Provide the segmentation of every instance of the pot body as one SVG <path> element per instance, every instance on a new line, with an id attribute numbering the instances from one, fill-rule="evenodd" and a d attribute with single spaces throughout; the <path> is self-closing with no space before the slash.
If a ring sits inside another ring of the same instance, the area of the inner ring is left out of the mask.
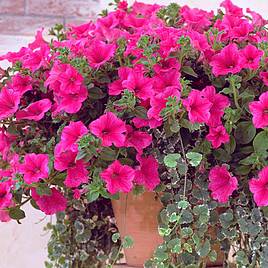
<path id="1" fill-rule="evenodd" d="M 145 262 L 152 257 L 154 251 L 158 245 L 162 243 L 162 239 L 158 233 L 158 215 L 162 207 L 160 200 L 155 197 L 155 193 L 151 192 L 146 192 L 140 195 L 135 195 L 132 193 L 125 194 L 121 192 L 119 200 L 112 200 L 112 204 L 117 224 L 121 237 L 128 235 L 132 237 L 134 241 L 133 247 L 128 249 L 124 249 L 126 261 L 129 266 L 138 267 L 142 267 Z"/>

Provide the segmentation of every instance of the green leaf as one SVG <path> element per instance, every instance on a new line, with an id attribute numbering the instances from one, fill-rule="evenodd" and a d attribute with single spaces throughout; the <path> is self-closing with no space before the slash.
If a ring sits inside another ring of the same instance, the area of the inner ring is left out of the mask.
<path id="1" fill-rule="evenodd" d="M 81 234 L 76 234 L 75 236 L 75 240 L 79 243 L 88 243 L 90 240 L 92 236 L 92 233 L 90 229 L 85 229 L 85 231 Z"/>
<path id="2" fill-rule="evenodd" d="M 191 245 L 189 243 L 185 243 L 184 242 L 183 247 L 187 252 L 192 253 L 192 250 L 193 252 Z"/>
<path id="3" fill-rule="evenodd" d="M 89 91 L 89 98 L 92 99 L 96 100 L 103 99 L 106 95 L 101 89 L 97 87 L 92 87 L 94 88 L 90 88 Z"/>
<path id="4" fill-rule="evenodd" d="M 181 217 L 177 214 L 175 213 L 177 212 L 173 212 L 169 218 L 169 222 L 173 223 L 178 221 L 180 218 Z"/>
<path id="5" fill-rule="evenodd" d="M 122 243 L 123 248 L 131 248 L 133 246 L 134 242 L 131 236 L 125 236 Z"/>
<path id="6" fill-rule="evenodd" d="M 187 210 L 183 210 L 181 216 L 180 220 L 179 221 L 181 224 L 190 223 L 193 221 L 193 216 L 191 212 Z"/>
<path id="7" fill-rule="evenodd" d="M 175 168 L 177 165 L 178 160 L 182 159 L 181 158 L 181 155 L 177 153 L 172 153 L 174 154 L 169 154 L 164 157 L 164 163 L 167 167 L 171 168 Z"/>
<path id="8" fill-rule="evenodd" d="M 259 208 L 253 208 L 251 212 L 251 218 L 254 223 L 257 223 L 262 221 L 262 217 L 261 212 Z"/>
<path id="9" fill-rule="evenodd" d="M 188 152 L 186 155 L 187 159 L 188 157 L 189 162 L 193 167 L 197 167 L 200 163 L 202 160 L 202 154 L 195 152 Z"/>
<path id="10" fill-rule="evenodd" d="M 236 254 L 236 261 L 238 264 L 242 264 L 245 268 L 249 263 L 247 253 L 242 250 L 239 250 Z"/>
<path id="11" fill-rule="evenodd" d="M 247 144 L 252 141 L 254 137 L 256 134 L 256 129 L 253 125 L 251 121 L 244 121 L 246 122 L 241 122 L 238 124 L 234 134 L 236 139 L 237 143 L 242 144 Z"/>
<path id="12" fill-rule="evenodd" d="M 182 73 L 183 71 L 184 73 L 196 78 L 198 77 L 198 74 L 189 66 L 183 66 L 181 69 Z"/>
<path id="13" fill-rule="evenodd" d="M 118 239 L 119 241 L 120 235 L 119 233 L 114 233 L 112 236 L 112 241 L 115 243 L 117 243 Z"/>
<path id="14" fill-rule="evenodd" d="M 179 162 L 178 163 L 178 171 L 180 175 L 185 175 L 187 173 L 188 169 L 188 165 L 186 164 L 182 158 L 181 158 Z"/>
<path id="15" fill-rule="evenodd" d="M 167 245 L 168 247 L 169 248 L 170 248 L 172 253 L 179 253 L 181 250 L 181 240 L 179 238 L 175 238 L 170 240 L 169 240 Z"/>
<path id="16" fill-rule="evenodd" d="M 30 202 L 30 203 L 32 206 L 34 208 L 38 210 L 40 210 L 40 209 L 35 200 L 31 199 Z"/>
<path id="17" fill-rule="evenodd" d="M 36 193 L 40 196 L 45 196 L 43 195 L 49 196 L 53 193 L 52 192 L 50 188 L 45 184 L 41 183 L 43 184 L 39 184 L 36 188 Z"/>
<path id="18" fill-rule="evenodd" d="M 17 220 L 21 220 L 21 219 L 25 218 L 25 212 L 21 209 L 18 207 L 13 207 L 9 209 L 9 214 L 10 218 Z"/>
<path id="19" fill-rule="evenodd" d="M 183 227 L 185 228 L 181 228 L 181 232 L 180 233 L 182 237 L 188 237 L 192 236 L 193 232 L 192 228 L 188 227 Z"/>
<path id="20" fill-rule="evenodd" d="M 212 262 L 216 262 L 217 258 L 217 252 L 215 250 L 211 250 L 208 255 L 210 261 Z"/>
<path id="21" fill-rule="evenodd" d="M 164 261 L 168 259 L 168 254 L 165 252 L 166 248 L 162 246 L 158 246 L 156 250 L 155 249 L 155 254 L 154 254 L 158 261 Z"/>
<path id="22" fill-rule="evenodd" d="M 251 165 L 257 162 L 258 158 L 258 155 L 256 153 L 252 153 L 252 154 L 245 158 L 241 160 L 240 160 L 239 164 L 244 165 Z"/>
<path id="23" fill-rule="evenodd" d="M 134 115 L 139 118 L 146 119 L 147 119 L 147 110 L 142 106 L 136 106 L 134 110 Z"/>
<path id="24" fill-rule="evenodd" d="M 214 150 L 213 154 L 216 159 L 223 162 L 229 162 L 231 159 L 230 154 L 228 154 L 228 152 L 221 148 L 220 148 L 216 150 Z"/>
<path id="25" fill-rule="evenodd" d="M 95 191 L 90 191 L 90 189 L 86 196 L 89 203 L 93 202 L 98 199 L 98 198 L 100 194 L 99 192 Z"/>
<path id="26" fill-rule="evenodd" d="M 185 200 L 182 200 L 178 202 L 178 207 L 181 209 L 185 209 L 189 206 L 189 202 Z"/>
<path id="27" fill-rule="evenodd" d="M 235 150 L 236 146 L 236 142 L 234 137 L 232 136 L 230 136 L 230 140 L 229 143 L 228 143 L 224 145 L 226 151 L 230 154 L 232 154 Z"/>
<path id="28" fill-rule="evenodd" d="M 86 155 L 87 157 L 87 152 L 83 150 L 82 150 L 80 151 L 79 151 L 75 159 L 77 161 L 83 159 Z"/>
<path id="29" fill-rule="evenodd" d="M 249 174 L 250 170 L 251 172 L 251 167 L 253 166 L 238 166 L 234 171 L 235 174 L 238 175 L 245 175 Z"/>
<path id="30" fill-rule="evenodd" d="M 263 157 L 267 157 L 268 155 L 267 151 L 268 149 L 268 133 L 267 131 L 263 131 L 259 133 L 258 133 L 254 139 L 253 144 L 254 149 L 256 153 Z"/>
<path id="31" fill-rule="evenodd" d="M 209 220 L 210 213 L 207 205 L 198 205 L 193 208 L 193 213 L 199 217 L 199 221 L 202 223 L 207 223 Z"/>
<path id="32" fill-rule="evenodd" d="M 230 212 L 226 212 L 222 214 L 219 217 L 221 224 L 224 228 L 229 228 L 227 227 L 231 226 L 232 223 L 234 218 L 233 219 L 233 214 Z"/>
<path id="33" fill-rule="evenodd" d="M 107 161 L 114 161 L 116 159 L 116 155 L 117 155 L 116 151 L 110 148 L 110 147 L 107 147 L 103 148 L 101 152 L 99 158 L 100 156 L 100 159 Z"/>
<path id="34" fill-rule="evenodd" d="M 135 185 L 132 191 L 134 195 L 140 195 L 144 193 L 145 191 L 145 190 L 144 186 L 140 185 Z"/>
<path id="35" fill-rule="evenodd" d="M 170 128 L 171 132 L 176 133 L 178 133 L 180 130 L 180 125 L 178 121 L 177 120 L 173 120 L 171 123 Z"/>
<path id="36" fill-rule="evenodd" d="M 199 248 L 197 251 L 198 255 L 201 257 L 206 257 L 209 253 L 211 249 L 210 243 L 208 239 L 206 239 L 204 244 L 200 247 Z"/>
<path id="37" fill-rule="evenodd" d="M 81 221 L 77 220 L 76 220 L 74 224 L 75 229 L 77 234 L 83 234 L 85 230 L 85 226 L 84 225 Z"/>
<path id="38" fill-rule="evenodd" d="M 199 248 L 200 243 L 200 239 L 198 235 L 196 234 L 198 233 L 194 233 L 192 237 L 192 239 L 194 242 L 197 248 L 198 246 Z"/>

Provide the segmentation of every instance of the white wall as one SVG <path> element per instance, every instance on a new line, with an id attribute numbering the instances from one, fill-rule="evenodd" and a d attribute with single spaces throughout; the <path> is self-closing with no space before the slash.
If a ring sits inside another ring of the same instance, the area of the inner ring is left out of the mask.
<path id="1" fill-rule="evenodd" d="M 43 222 L 36 224 L 44 215 L 28 206 L 26 208 L 27 219 L 23 220 L 21 225 L 19 225 L 15 222 L 5 223 L 0 223 L 0 268 L 19 268 L 23 267 L 32 268 L 43 268 L 46 257 L 47 256 L 46 247 L 49 236 L 49 234 L 44 234 L 43 228 L 45 224 L 49 220 L 48 216 Z M 0 40 L 0 54 L 4 54 L 8 51 L 16 51 L 19 47 L 28 43 L 31 38 L 29 37 L 18 37 L 5 36 L 5 40 Z M 260 13 L 265 17 L 268 18 L 268 0 L 258 0 L 254 1 L 238 0 L 233 0 L 233 3 L 245 8 L 248 7 Z M 196 7 L 208 10 L 217 10 L 221 1 L 221 0 L 181 0 L 176 2 L 181 5 L 186 4 L 193 7 Z M 111 0 L 101 0 L 101 5 L 100 10 L 107 7 L 107 3 Z M 175 1 L 159 0 L 157 4 L 167 4 Z M 155 0 L 145 0 L 146 3 L 155 3 Z M 4 67 L 3 62 L 0 66 Z M 128 2 L 130 3 L 134 2 L 132 0 Z"/>
<path id="2" fill-rule="evenodd" d="M 180 5 L 186 5 L 186 4 L 191 7 L 195 7 L 207 10 L 217 10 L 222 0 L 180 0 L 176 1 L 162 0 L 155 1 L 157 0 L 144 0 L 143 2 L 154 4 L 153 3 L 161 4 L 165 5 L 173 2 L 177 3 Z M 234 4 L 246 9 L 248 7 L 261 14 L 265 17 L 268 18 L 268 0 L 250 0 L 231 0 Z M 102 0 L 102 2 L 111 2 L 108 0 Z M 130 0 L 129 3 L 133 3 L 134 1 L 135 0 Z"/>
<path id="3" fill-rule="evenodd" d="M 26 218 L 20 221 L 23 224 L 18 224 L 15 220 L 7 223 L 0 223 L 0 268 L 44 268 L 44 262 L 47 257 L 47 243 L 50 236 L 48 232 L 47 234 L 43 229 L 46 224 L 52 218 L 48 216 L 44 218 L 44 214 L 34 209 L 29 205 L 25 205 L 24 209 L 26 214 Z"/>

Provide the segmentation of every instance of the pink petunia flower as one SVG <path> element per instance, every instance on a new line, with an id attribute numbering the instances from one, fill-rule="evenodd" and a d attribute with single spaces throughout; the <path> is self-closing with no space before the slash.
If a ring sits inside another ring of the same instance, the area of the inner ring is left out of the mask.
<path id="1" fill-rule="evenodd" d="M 259 98 L 259 101 L 254 101 L 249 103 L 249 109 L 253 116 L 253 123 L 256 128 L 264 128 L 268 126 L 268 92 L 265 92 L 261 94 Z"/>
<path id="2" fill-rule="evenodd" d="M 113 144 L 118 147 L 120 147 L 124 146 L 125 140 L 126 127 L 125 123 L 114 114 L 111 112 L 107 112 L 107 113 L 101 116 L 97 119 L 94 121 L 90 123 L 89 128 L 92 133 L 96 136 L 101 139 L 102 143 L 102 146 L 110 146 Z"/>
<path id="3" fill-rule="evenodd" d="M 126 27 L 139 28 L 145 25 L 147 20 L 145 18 L 136 16 L 137 15 L 131 14 L 127 14 L 129 15 L 125 16 L 124 21 L 124 26 Z"/>
<path id="4" fill-rule="evenodd" d="M 268 167 L 266 166 L 259 172 L 258 177 L 259 178 L 252 178 L 249 182 L 249 186 L 250 190 L 253 194 L 254 198 L 255 203 L 256 201 L 257 206 L 268 206 Z"/>
<path id="5" fill-rule="evenodd" d="M 232 39 L 236 39 L 241 42 L 241 41 L 246 40 L 249 38 L 249 34 L 254 30 L 252 24 L 251 24 L 247 21 L 242 21 L 240 24 L 232 28 L 230 32 L 230 35 Z"/>
<path id="6" fill-rule="evenodd" d="M 12 202 L 12 197 L 11 188 L 12 184 L 11 180 L 7 180 L 7 181 L 0 182 L 0 210 L 3 209 L 4 209 L 10 206 Z"/>
<path id="7" fill-rule="evenodd" d="M 268 85 L 268 71 L 262 71 L 264 72 L 260 72 L 260 77 L 263 81 L 263 82 L 267 87 Z"/>
<path id="8" fill-rule="evenodd" d="M 24 158 L 24 162 L 20 167 L 20 171 L 24 176 L 24 181 L 28 184 L 34 183 L 40 181 L 40 179 L 44 179 L 48 178 L 49 172 L 49 158 L 47 154 L 38 154 L 33 153 L 29 154 L 26 154 Z"/>
<path id="9" fill-rule="evenodd" d="M 77 151 L 72 151 L 67 149 L 63 144 L 60 143 L 56 145 L 54 154 L 55 158 L 54 163 L 54 168 L 59 171 L 63 171 L 67 170 L 67 175 L 65 180 L 64 183 L 67 187 L 71 188 L 75 188 L 79 186 L 83 183 L 87 183 L 88 181 L 88 172 L 86 168 L 86 164 L 83 159 L 77 160 L 76 159 L 77 155 Z"/>
<path id="10" fill-rule="evenodd" d="M 149 119 L 145 118 L 147 119 L 135 117 L 132 121 L 135 127 L 137 128 L 148 127 L 152 129 L 162 125 L 162 119 L 156 120 L 158 119 L 153 118 Z"/>
<path id="11" fill-rule="evenodd" d="M 206 137 L 207 140 L 210 141 L 213 147 L 213 148 L 217 148 L 221 146 L 221 144 L 228 143 L 229 141 L 229 136 L 224 126 L 220 125 L 221 126 L 214 127 L 210 127 L 209 129 L 209 133 Z"/>
<path id="12" fill-rule="evenodd" d="M 244 68 L 254 69 L 255 70 L 259 68 L 260 61 L 264 53 L 263 51 L 258 49 L 254 46 L 250 44 L 249 43 L 242 51 L 241 49 L 242 63 Z"/>
<path id="13" fill-rule="evenodd" d="M 61 136 L 61 145 L 67 149 L 72 149 L 73 145 L 77 143 L 78 140 L 88 133 L 88 130 L 81 120 L 76 122 L 69 122 L 71 123 L 67 126 L 63 128 Z"/>
<path id="14" fill-rule="evenodd" d="M 7 222 L 11 221 L 11 218 L 10 218 L 8 210 L 4 209 L 0 209 L 0 222 Z"/>
<path id="15" fill-rule="evenodd" d="M 128 147 L 134 147 L 140 155 L 141 154 L 142 154 L 144 148 L 148 147 L 151 144 L 152 140 L 152 136 L 149 134 L 145 132 L 139 131 L 135 131 L 131 126 L 127 125 L 126 128 L 127 129 L 127 133 L 125 142 L 125 146 Z"/>
<path id="16" fill-rule="evenodd" d="M 5 87 L 1 89 L 0 96 L 0 120 L 3 119 L 4 119 L 14 114 L 18 109 L 18 108 L 20 101 L 20 96 L 18 93 L 11 89 Z"/>
<path id="17" fill-rule="evenodd" d="M 74 189 L 73 192 L 73 198 L 77 200 L 79 200 L 81 198 L 82 192 L 80 189 Z"/>
<path id="18" fill-rule="evenodd" d="M 37 71 L 39 68 L 48 66 L 48 61 L 50 53 L 50 49 L 48 45 L 44 45 L 37 50 L 31 51 L 33 50 L 28 50 L 28 53 L 25 55 L 20 59 L 24 68 L 28 68 L 29 69 L 33 72 Z"/>
<path id="19" fill-rule="evenodd" d="M 225 166 L 215 166 L 210 170 L 209 177 L 209 184 L 208 188 L 212 191 L 212 198 L 219 201 L 220 203 L 224 203 L 228 201 L 229 198 L 236 189 L 237 189 L 238 185 L 237 179 L 236 177 L 232 177 Z"/>
<path id="20" fill-rule="evenodd" d="M 88 92 L 85 86 L 81 86 L 79 91 L 75 93 L 61 93 L 63 92 L 58 93 L 54 92 L 54 98 L 56 102 L 56 109 L 54 109 L 53 114 L 54 115 L 58 114 L 59 112 L 64 111 L 71 114 L 77 113 L 81 108 L 83 103 L 87 98 L 88 94 Z"/>
<path id="21" fill-rule="evenodd" d="M 98 68 L 102 65 L 108 61 L 113 57 L 115 53 L 116 45 L 114 44 L 106 44 L 105 42 L 98 40 L 93 40 L 90 45 L 86 52 L 86 56 L 88 60 L 89 64 L 92 68 Z"/>
<path id="22" fill-rule="evenodd" d="M 201 32 L 203 29 L 208 27 L 209 25 L 210 27 L 211 21 L 210 21 L 213 17 L 213 12 L 207 12 L 203 10 L 195 8 L 190 8 L 186 5 L 180 9 L 180 14 L 189 27 L 194 30 L 199 31 Z"/>
<path id="23" fill-rule="evenodd" d="M 12 143 L 16 138 L 16 136 L 9 133 L 5 130 L 2 128 L 0 128 L 0 152 L 4 161 L 5 159 L 6 161 L 8 153 L 10 149 Z"/>
<path id="24" fill-rule="evenodd" d="M 32 51 L 29 48 L 23 47 L 17 52 L 8 52 L 7 54 L 0 56 L 0 61 L 4 60 L 8 60 L 10 62 L 14 64 L 15 63 L 18 61 L 20 61 L 22 57 L 26 55 L 29 51 Z"/>
<path id="25" fill-rule="evenodd" d="M 225 8 L 226 12 L 226 14 L 232 15 L 237 17 L 241 17 L 244 16 L 243 13 L 243 9 L 235 5 L 230 1 L 232 0 L 224 0 L 220 5 L 220 6 Z"/>
<path id="26" fill-rule="evenodd" d="M 53 187 L 52 189 L 51 187 L 51 195 L 47 195 L 39 196 L 36 192 L 36 191 L 33 187 L 31 190 L 32 197 L 36 202 L 41 211 L 42 211 L 47 215 L 52 215 L 58 212 L 64 211 L 66 209 L 67 205 L 67 201 L 66 199 L 60 191 Z"/>
<path id="27" fill-rule="evenodd" d="M 93 22 L 88 22 L 90 23 L 86 23 L 79 25 L 70 25 L 70 28 L 68 32 L 67 31 L 68 36 L 70 39 L 74 37 L 78 39 L 85 38 L 83 37 L 88 37 L 93 30 L 95 29 L 95 24 L 94 26 Z"/>
<path id="28" fill-rule="evenodd" d="M 112 194 L 114 194 L 121 191 L 126 193 L 130 192 L 133 186 L 133 182 L 135 174 L 135 170 L 130 167 L 126 165 L 123 165 L 117 160 L 112 163 L 112 164 L 108 166 L 108 168 L 103 171 L 100 175 L 102 179 L 106 182 L 108 191 Z"/>
<path id="29" fill-rule="evenodd" d="M 176 69 L 178 71 L 180 70 L 181 66 L 179 62 L 176 58 L 169 58 L 167 59 L 161 60 L 159 63 L 154 65 L 153 68 L 156 74 L 159 74 L 172 71 L 174 69 Z"/>
<path id="30" fill-rule="evenodd" d="M 128 74 L 127 79 L 122 82 L 122 85 L 124 89 L 127 89 L 134 92 L 135 96 L 143 100 L 149 99 L 151 97 L 153 92 L 152 87 L 153 87 L 152 80 L 149 78 L 144 76 L 142 72 L 137 70 L 130 69 Z"/>
<path id="31" fill-rule="evenodd" d="M 49 75 L 46 80 L 44 85 L 53 91 L 55 103 L 53 106 L 53 116 L 54 116 L 63 111 L 73 114 L 79 111 L 83 103 L 86 99 L 88 95 L 87 89 L 83 83 L 83 79 L 76 69 L 68 64 L 63 64 L 56 61 L 53 66 L 49 73 Z M 70 76 L 66 75 L 67 72 Z"/>
<path id="32" fill-rule="evenodd" d="M 60 86 L 60 90 L 63 92 L 72 94 L 75 93 L 79 92 L 81 87 L 83 83 L 83 78 L 81 74 L 72 66 L 68 64 L 66 64 L 65 69 L 65 71 L 61 73 L 60 77 L 59 75 Z"/>
<path id="33" fill-rule="evenodd" d="M 212 86 L 206 86 L 202 91 L 203 96 L 212 103 L 212 105 L 210 109 L 210 115 L 209 119 L 206 123 L 207 125 L 211 127 L 215 127 L 221 124 L 221 117 L 223 116 L 225 108 L 229 106 L 230 104 L 228 97 L 218 93 L 216 93 L 216 89 Z"/>
<path id="34" fill-rule="evenodd" d="M 114 81 L 110 84 L 108 85 L 109 91 L 109 95 L 117 95 L 121 94 L 121 93 L 124 89 L 123 84 L 122 86 L 123 81 L 127 80 L 128 76 L 128 75 L 131 71 L 131 68 L 127 67 L 120 67 L 118 70 L 119 79 Z"/>
<path id="35" fill-rule="evenodd" d="M 265 26 L 268 22 L 268 21 L 263 18 L 259 13 L 252 11 L 248 8 L 247 7 L 246 12 L 250 14 L 252 18 L 252 24 L 256 27 L 261 27 Z"/>
<path id="36" fill-rule="evenodd" d="M 49 44 L 44 40 L 43 35 L 44 28 L 42 28 L 38 30 L 37 31 L 35 35 L 35 40 L 27 46 L 32 50 L 35 50 L 36 48 L 45 47 Z"/>
<path id="37" fill-rule="evenodd" d="M 210 110 L 213 104 L 206 98 L 204 97 L 202 92 L 198 90 L 192 90 L 189 95 L 188 98 L 183 100 L 183 104 L 188 112 L 189 120 L 193 123 L 207 123 L 210 117 Z"/>
<path id="38" fill-rule="evenodd" d="M 238 48 L 236 44 L 230 44 L 225 47 L 217 54 L 213 56 L 211 61 L 210 64 L 212 67 L 212 71 L 215 76 L 224 75 L 226 75 L 230 73 L 235 74 L 240 72 L 243 66 L 241 64 L 241 57 Z"/>
<path id="39" fill-rule="evenodd" d="M 30 76 L 26 76 L 19 73 L 17 73 L 17 74 L 13 76 L 11 80 L 10 87 L 11 88 L 15 91 L 21 96 L 26 92 L 32 90 L 32 79 Z"/>
<path id="40" fill-rule="evenodd" d="M 150 103 L 151 107 L 148 111 L 147 114 L 149 119 L 154 119 L 158 121 L 162 121 L 161 112 L 165 107 L 169 97 L 176 97 L 178 101 L 180 98 L 180 92 L 177 87 L 168 87 L 162 92 L 157 94 L 151 98 L 150 99 Z"/>
<path id="41" fill-rule="evenodd" d="M 181 86 L 179 81 L 180 77 L 180 74 L 177 69 L 173 68 L 167 72 L 163 71 L 164 72 L 160 72 L 153 78 L 154 84 L 154 89 L 156 93 L 161 93 L 170 87 L 174 87 L 178 90 L 181 90 Z"/>
<path id="42" fill-rule="evenodd" d="M 44 116 L 46 112 L 50 110 L 52 105 L 51 106 L 51 101 L 48 99 L 42 99 L 42 100 L 31 103 L 28 107 L 24 109 L 17 112 L 16 115 L 16 119 L 19 120 L 24 119 L 37 121 L 41 120 Z"/>
<path id="43" fill-rule="evenodd" d="M 68 65 L 67 64 L 63 64 L 57 61 L 56 60 L 52 67 L 44 84 L 44 86 L 48 87 L 54 91 L 60 91 L 60 77 L 66 70 Z"/>
<path id="44" fill-rule="evenodd" d="M 135 182 L 146 187 L 147 190 L 152 191 L 160 182 L 160 180 L 158 170 L 158 163 L 156 159 L 151 155 L 147 157 L 143 157 L 139 155 L 137 155 L 137 160 L 138 160 L 140 164 L 135 171 Z"/>

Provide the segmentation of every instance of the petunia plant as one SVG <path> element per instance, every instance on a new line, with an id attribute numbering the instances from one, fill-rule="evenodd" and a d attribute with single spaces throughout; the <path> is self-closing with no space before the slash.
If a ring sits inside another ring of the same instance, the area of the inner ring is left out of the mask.
<path id="1" fill-rule="evenodd" d="M 35 208 L 49 215 L 58 213 L 58 225 L 67 228 L 52 237 L 56 243 L 59 235 L 73 235 L 71 223 L 77 226 L 80 239 L 83 234 L 75 218 L 82 215 L 75 211 L 85 212 L 85 219 L 95 216 L 93 210 L 77 209 L 77 202 L 86 207 L 101 209 L 100 200 L 105 203 L 105 213 L 98 212 L 98 217 L 108 218 L 113 216 L 109 199 L 117 199 L 120 192 L 140 194 L 145 191 L 154 191 L 164 204 L 159 216 L 159 233 L 163 238 L 163 243 L 156 249 L 153 257 L 146 263 L 146 267 L 204 267 L 208 261 L 214 262 L 221 258 L 226 264 L 238 267 L 268 267 L 268 241 L 267 237 L 268 197 L 268 22 L 251 9 L 244 10 L 225 0 L 216 14 L 195 8 L 173 4 L 168 6 L 152 5 L 136 2 L 130 7 L 125 1 L 113 3 L 114 11 L 104 11 L 96 21 L 77 26 L 70 26 L 66 31 L 59 24 L 50 30 L 51 40 L 47 42 L 42 35 L 43 30 L 38 31 L 34 41 L 17 52 L 9 52 L 0 59 L 9 61 L 11 66 L 0 72 L 0 154 L 0 220 L 6 222 L 13 219 L 19 222 L 25 217 L 23 205 L 28 202 Z M 90 257 L 85 248 L 78 264 L 88 258 L 93 262 L 114 264 L 120 255 L 116 236 L 117 232 L 113 225 L 113 230 L 105 228 L 109 243 L 116 242 L 114 247 L 105 247 L 102 258 Z M 50 251 L 52 261 L 57 262 L 58 267 L 68 267 L 60 254 L 55 256 Z M 102 226 L 112 226 L 111 221 L 102 221 Z M 66 221 L 61 217 L 65 211 Z M 112 248 L 119 252 L 111 254 Z M 107 215 L 107 205 L 111 209 Z"/>

